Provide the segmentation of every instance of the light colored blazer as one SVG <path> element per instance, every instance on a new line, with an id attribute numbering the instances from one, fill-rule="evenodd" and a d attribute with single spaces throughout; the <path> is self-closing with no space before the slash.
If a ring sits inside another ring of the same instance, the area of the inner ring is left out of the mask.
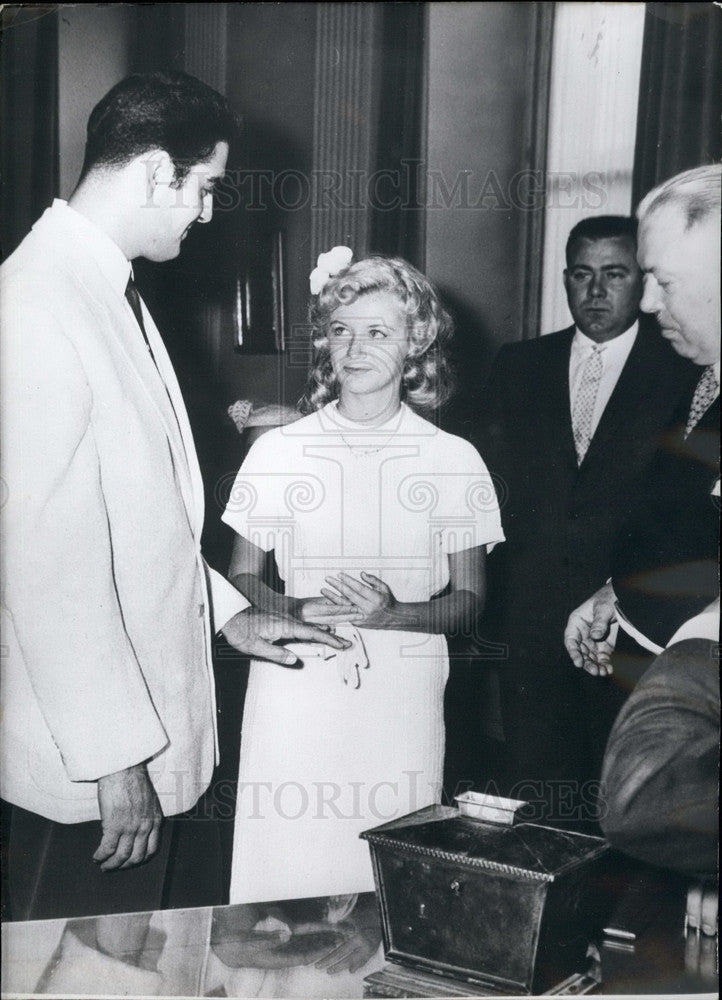
<path id="1" fill-rule="evenodd" d="M 96 778 L 146 760 L 165 815 L 188 810 L 208 785 L 217 752 L 211 649 L 211 595 L 216 629 L 249 603 L 205 563 L 199 550 L 204 508 L 201 476 L 186 412 L 168 354 L 147 311 L 145 322 L 155 364 L 124 296 L 130 266 L 113 242 L 65 203 L 55 202 L 0 270 L 2 338 L 3 529 L 1 795 L 14 804 L 63 823 L 98 818 Z"/>

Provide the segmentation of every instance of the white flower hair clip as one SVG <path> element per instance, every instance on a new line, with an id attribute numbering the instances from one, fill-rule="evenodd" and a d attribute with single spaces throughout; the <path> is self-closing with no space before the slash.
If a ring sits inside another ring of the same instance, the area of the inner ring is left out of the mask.
<path id="1" fill-rule="evenodd" d="M 329 279 L 349 266 L 353 258 L 353 251 L 345 246 L 335 246 L 329 252 L 319 254 L 316 268 L 310 273 L 310 290 L 313 295 L 318 295 Z"/>

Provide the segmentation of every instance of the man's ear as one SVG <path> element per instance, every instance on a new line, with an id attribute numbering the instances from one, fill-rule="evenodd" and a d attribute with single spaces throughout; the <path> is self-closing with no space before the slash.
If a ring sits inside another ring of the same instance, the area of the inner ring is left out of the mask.
<path id="1" fill-rule="evenodd" d="M 175 166 L 169 154 L 162 148 L 144 152 L 138 159 L 143 163 L 149 197 L 159 187 L 168 187 L 175 181 Z"/>

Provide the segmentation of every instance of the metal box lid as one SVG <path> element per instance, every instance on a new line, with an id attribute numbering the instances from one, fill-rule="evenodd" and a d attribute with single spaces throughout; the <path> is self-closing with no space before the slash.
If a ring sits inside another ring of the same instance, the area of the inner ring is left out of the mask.
<path id="1" fill-rule="evenodd" d="M 452 862 L 467 867 L 499 872 L 520 878 L 552 882 L 556 878 L 608 850 L 606 842 L 599 838 L 523 822 L 513 826 L 488 823 L 462 815 L 456 810 L 448 807 L 434 806 L 365 832 L 360 835 L 374 845 Z"/>

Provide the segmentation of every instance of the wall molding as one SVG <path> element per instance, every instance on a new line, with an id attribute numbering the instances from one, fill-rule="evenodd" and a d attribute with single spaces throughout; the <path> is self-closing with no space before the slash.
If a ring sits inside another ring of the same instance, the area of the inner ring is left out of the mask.
<path id="1" fill-rule="evenodd" d="M 317 24 L 314 93 L 313 168 L 316 175 L 312 187 L 319 195 L 313 208 L 310 263 L 314 265 L 318 254 L 337 244 L 350 245 L 357 259 L 368 251 L 370 216 L 366 195 L 368 179 L 373 168 L 375 149 L 374 136 L 377 118 L 375 86 L 375 61 L 378 14 L 371 4 L 331 3 L 317 4 Z"/>

